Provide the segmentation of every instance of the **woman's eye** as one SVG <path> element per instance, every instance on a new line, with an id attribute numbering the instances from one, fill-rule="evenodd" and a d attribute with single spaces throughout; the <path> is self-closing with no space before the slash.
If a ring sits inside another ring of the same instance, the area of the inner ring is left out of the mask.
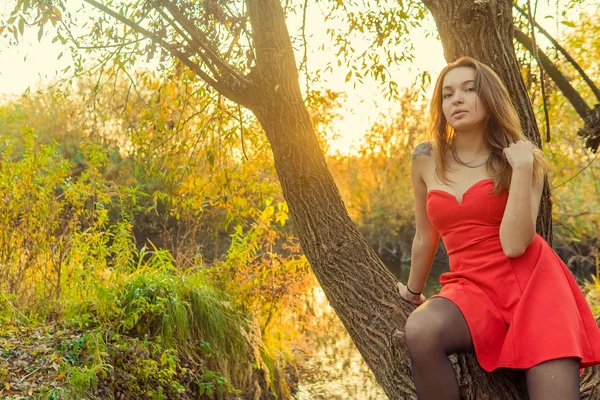
<path id="1" fill-rule="evenodd" d="M 443 99 L 446 99 L 452 96 L 451 95 L 450 93 L 447 93 L 443 94 Z"/>
<path id="2" fill-rule="evenodd" d="M 474 88 L 468 88 L 464 91 L 469 92 L 474 90 Z"/>

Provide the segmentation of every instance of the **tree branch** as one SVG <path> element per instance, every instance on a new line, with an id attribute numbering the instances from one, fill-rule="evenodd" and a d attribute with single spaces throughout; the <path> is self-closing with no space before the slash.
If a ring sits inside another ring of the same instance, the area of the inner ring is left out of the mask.
<path id="1" fill-rule="evenodd" d="M 588 85 L 598 100 L 600 101 L 600 90 L 583 70 L 579 65 L 567 51 L 542 27 L 534 20 L 532 20 L 535 26 L 544 36 L 548 38 L 554 47 L 561 52 L 566 59 L 571 63 L 578 72 L 583 79 Z M 514 6 L 522 15 L 526 16 L 525 11 L 520 8 L 516 3 Z"/>
<path id="2" fill-rule="evenodd" d="M 308 0 L 304 0 L 302 20 L 301 34 L 303 42 L 303 57 L 299 69 L 300 70 L 304 69 L 305 76 L 306 82 L 306 93 L 309 93 L 309 84 L 308 71 L 307 58 L 308 60 L 307 53 L 307 48 L 308 48 L 306 36 L 306 17 L 308 2 Z"/>
<path id="3" fill-rule="evenodd" d="M 544 68 L 539 69 L 540 74 L 540 78 L 541 92 L 544 112 L 546 129 L 546 142 L 550 142 L 550 121 L 548 109 L 548 101 L 546 93 L 544 78 Z M 533 53 L 535 59 L 538 64 L 540 63 L 538 52 L 538 47 L 536 42 L 534 24 L 534 19 L 531 8 L 531 0 L 528 0 L 528 11 L 527 15 L 531 25 L 531 38 L 534 52 Z M 536 3 L 536 10 L 537 8 L 537 1 Z"/>
<path id="4" fill-rule="evenodd" d="M 95 46 L 81 46 L 75 38 L 67 26 L 61 18 L 60 22 L 67 33 L 71 40 L 75 45 L 77 49 L 84 50 L 104 49 L 116 47 L 125 47 L 129 45 L 137 43 L 142 41 L 148 39 L 147 37 L 142 38 L 131 41 L 124 43 L 119 43 L 107 45 Z"/>
<path id="5" fill-rule="evenodd" d="M 166 20 L 190 45 L 194 45 L 194 38 L 187 35 L 176 23 L 176 21 L 172 20 L 155 2 L 150 0 L 149 1 L 156 10 Z M 222 78 L 216 68 L 214 68 L 213 64 L 209 58 L 201 52 L 197 52 L 197 53 L 205 64 L 211 71 L 215 76 L 215 77 Z"/>
<path id="6" fill-rule="evenodd" d="M 236 79 L 248 86 L 252 86 L 252 83 L 245 78 L 242 72 L 238 70 L 224 60 L 217 54 L 206 44 L 207 40 L 203 33 L 176 7 L 174 3 L 166 1 L 165 6 L 174 17 L 192 37 L 193 42 L 191 43 L 198 46 L 205 51 L 207 56 L 218 66 L 230 73 Z"/>
<path id="7" fill-rule="evenodd" d="M 540 64 L 557 85 L 563 94 L 573 106 L 580 117 L 585 121 L 588 116 L 590 109 L 580 94 L 576 91 L 565 77 L 548 57 L 541 49 L 537 49 Z M 526 48 L 529 52 L 533 54 L 534 50 L 533 44 L 530 38 L 516 27 L 514 29 L 514 38 Z"/>
<path id="8" fill-rule="evenodd" d="M 588 168 L 597 158 L 600 153 L 596 153 L 596 154 L 592 160 L 590 161 L 582 168 L 576 173 L 566 180 L 550 189 L 553 191 L 557 188 L 564 185 L 572 180 Z"/>
<path id="9" fill-rule="evenodd" d="M 169 52 L 195 73 L 209 85 L 229 99 L 239 104 L 246 105 L 246 98 L 240 93 L 233 90 L 223 83 L 215 80 L 211 77 L 192 61 L 181 51 L 165 41 L 161 36 L 149 31 L 111 9 L 94 0 L 83 0 L 87 3 L 118 20 L 131 28 L 135 31 L 149 38 Z"/>

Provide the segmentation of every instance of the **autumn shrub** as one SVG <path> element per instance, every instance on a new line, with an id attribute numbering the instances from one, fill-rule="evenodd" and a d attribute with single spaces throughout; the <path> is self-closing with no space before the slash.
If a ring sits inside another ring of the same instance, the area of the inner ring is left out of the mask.
<path id="1" fill-rule="evenodd" d="M 233 165 L 227 178 L 239 182 L 239 193 L 211 202 L 227 216 L 226 224 L 211 228 L 227 231 L 228 223 L 243 227 L 258 219 L 261 227 L 266 219 L 270 221 L 265 231 L 254 230 L 253 251 L 260 263 L 244 261 L 233 256 L 241 249 L 239 245 L 228 252 L 239 271 L 243 281 L 203 273 L 209 268 L 200 254 L 182 269 L 169 250 L 153 246 L 151 242 L 138 245 L 134 231 L 137 216 L 151 211 L 161 203 L 176 219 L 204 217 L 193 209 L 203 205 L 194 201 L 198 193 L 198 182 L 191 176 L 177 193 L 148 194 L 146 185 L 121 186 L 107 179 L 106 172 L 111 166 L 108 149 L 91 141 L 81 142 L 77 165 L 62 157 L 57 142 L 42 143 L 34 131 L 13 114 L 5 114 L 5 126 L 0 187 L 0 194 L 8 201 L 0 213 L 6 261 L 2 266 L 5 279 L 0 301 L 2 313 L 9 319 L 20 318 L 21 312 L 34 313 L 42 320 L 48 317 L 70 321 L 89 335 L 76 363 L 64 363 L 72 392 L 48 391 L 49 398 L 101 389 L 117 367 L 116 358 L 127 360 L 117 366 L 124 376 L 135 377 L 139 387 L 120 388 L 135 396 L 158 395 L 160 390 L 177 391 L 178 383 L 186 381 L 199 394 L 233 394 L 241 388 L 248 390 L 258 380 L 265 390 L 283 394 L 291 391 L 285 379 L 285 365 L 293 364 L 293 353 L 288 340 L 270 338 L 269 321 L 281 320 L 281 309 L 305 280 L 294 277 L 296 268 L 306 276 L 307 264 L 299 255 L 299 246 L 280 229 L 288 218 L 284 202 L 264 208 L 243 197 L 252 191 L 257 197 L 273 193 L 273 183 L 258 182 L 254 187 L 241 188 L 257 170 L 249 169 L 237 177 Z M 285 266 L 274 272 L 281 277 L 281 287 L 275 291 L 264 283 L 273 281 L 265 268 Z M 143 345 L 149 348 L 140 362 L 127 349 Z M 263 279 L 246 279 L 258 265 L 263 271 Z M 295 325 L 292 321 L 278 327 L 279 332 L 293 333 Z M 276 295 L 264 306 L 259 299 L 266 293 Z M 194 372 L 178 378 L 187 364 Z M 280 248 L 284 248 L 281 263 L 274 259 Z M 173 364 L 163 364 L 166 359 L 175 360 Z M 229 261 L 228 271 L 232 270 L 234 263 Z M 226 250 L 230 240 L 223 243 Z"/>
<path id="2" fill-rule="evenodd" d="M 584 286 L 584 293 L 586 293 L 586 299 L 590 305 L 594 314 L 595 318 L 600 318 L 600 275 L 593 275 L 591 279 L 587 281 Z"/>
<path id="3" fill-rule="evenodd" d="M 203 378 L 195 378 L 198 391 L 233 393 L 239 389 L 251 390 L 253 381 L 259 378 L 267 383 L 278 382 L 282 387 L 272 386 L 271 390 L 290 390 L 285 382 L 279 382 L 269 376 L 277 375 L 279 359 L 273 358 L 273 364 L 264 362 L 263 355 L 269 353 L 261 336 L 250 315 L 239 310 L 233 298 L 215 290 L 208 284 L 203 270 L 187 273 L 178 273 L 168 252 L 157 250 L 147 253 L 142 249 L 137 256 L 142 259 L 137 268 L 113 286 L 95 285 L 97 293 L 82 302 L 73 304 L 68 314 L 79 326 L 96 331 L 100 330 L 107 336 L 112 338 L 101 353 L 118 354 L 120 358 L 135 359 L 135 355 L 122 355 L 127 348 L 143 344 L 154 350 L 144 353 L 149 357 L 160 352 L 170 352 L 177 367 L 180 359 L 199 367 Z M 122 372 L 135 375 L 140 382 L 153 383 L 164 388 L 169 385 L 176 387 L 173 373 L 159 368 L 155 361 L 147 360 L 142 363 L 135 361 L 136 369 L 132 371 L 130 362 L 115 364 L 114 356 L 98 364 L 119 368 Z M 138 388 L 129 387 L 129 393 L 137 393 Z M 129 346 L 121 346 L 123 341 L 129 342 Z M 77 376 L 85 376 L 80 370 Z M 98 369 L 92 365 L 88 370 Z"/>

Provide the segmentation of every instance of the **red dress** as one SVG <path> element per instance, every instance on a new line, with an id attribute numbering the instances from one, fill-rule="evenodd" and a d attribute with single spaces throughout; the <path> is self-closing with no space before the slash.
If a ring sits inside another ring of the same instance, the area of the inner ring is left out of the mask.
<path id="1" fill-rule="evenodd" d="M 434 188 L 428 192 L 426 208 L 430 220 L 441 236 L 450 259 L 450 271 L 440 276 L 441 292 L 433 297 L 443 297 L 455 303 L 461 311 L 469 327 L 477 359 L 482 368 L 489 372 L 499 368 L 529 368 L 547 360 L 568 357 L 578 357 L 582 368 L 600 364 L 600 330 L 596 324 L 588 304 L 567 267 L 544 239 L 537 234 L 522 256 L 509 259 L 502 250 L 499 235 L 499 230 L 508 197 L 506 190 L 497 195 L 492 194 L 494 182 L 489 178 L 477 182 L 465 192 L 461 203 L 448 192 Z"/>

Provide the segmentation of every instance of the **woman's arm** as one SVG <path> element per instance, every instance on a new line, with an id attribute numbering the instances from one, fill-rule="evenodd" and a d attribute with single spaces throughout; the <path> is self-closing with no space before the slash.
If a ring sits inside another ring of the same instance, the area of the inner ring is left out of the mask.
<path id="1" fill-rule="evenodd" d="M 536 231 L 536 224 L 540 201 L 543 188 L 543 177 L 538 177 L 534 183 L 533 174 L 533 163 L 526 162 L 522 163 L 514 163 L 508 199 L 500 227 L 500 239 L 503 250 L 507 257 L 513 258 L 522 255 L 534 239 Z"/>
<path id="2" fill-rule="evenodd" d="M 415 214 L 416 230 L 412 245 L 410 274 L 407 284 L 408 288 L 414 292 L 422 292 L 426 280 L 429 273 L 439 240 L 439 234 L 430 221 L 426 212 L 426 202 L 427 188 L 422 178 L 422 172 L 426 165 L 431 163 L 432 151 L 432 145 L 428 142 L 424 142 L 416 146 L 413 152 L 411 167 L 411 176 L 414 192 Z"/>

